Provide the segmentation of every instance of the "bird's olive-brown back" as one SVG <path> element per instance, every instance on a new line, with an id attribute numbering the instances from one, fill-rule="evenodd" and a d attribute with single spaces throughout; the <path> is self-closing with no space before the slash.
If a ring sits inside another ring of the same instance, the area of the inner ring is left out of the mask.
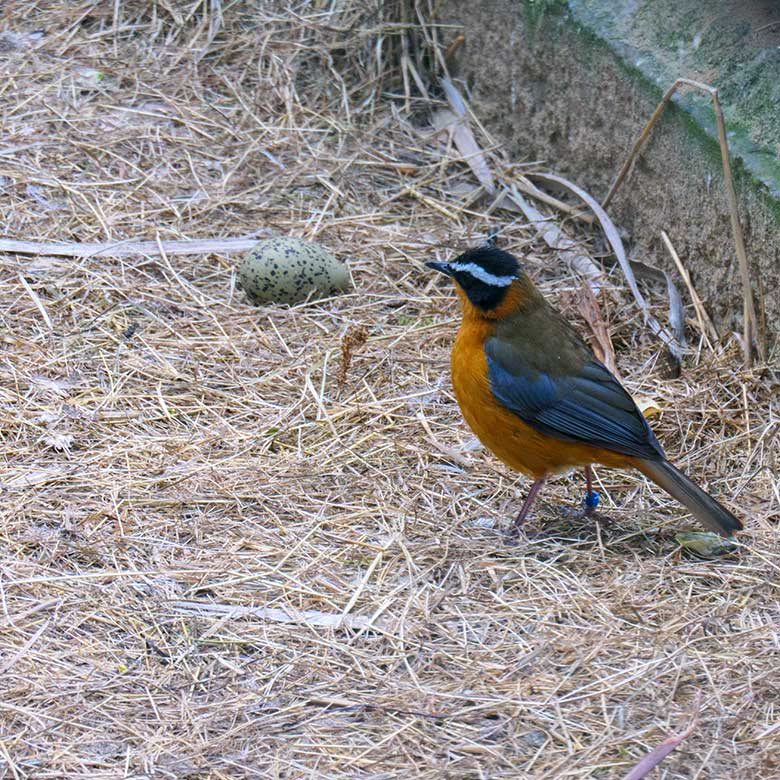
<path id="1" fill-rule="evenodd" d="M 497 320 L 491 334 L 495 339 L 495 349 L 499 351 L 502 364 L 511 369 L 525 372 L 530 369 L 557 377 L 577 372 L 590 360 L 596 359 L 592 351 L 566 320 L 544 298 L 533 285 L 527 275 L 523 274 L 513 284 L 517 289 L 514 308 Z"/>

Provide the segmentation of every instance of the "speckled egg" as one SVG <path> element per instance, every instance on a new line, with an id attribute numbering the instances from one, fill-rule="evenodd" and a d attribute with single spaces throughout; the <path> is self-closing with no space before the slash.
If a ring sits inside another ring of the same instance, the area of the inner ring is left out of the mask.
<path id="1" fill-rule="evenodd" d="M 239 285 L 254 304 L 283 303 L 292 304 L 306 299 L 311 292 L 316 297 L 326 297 L 349 287 L 351 283 L 347 268 L 320 245 L 294 237 L 278 237 L 261 241 L 250 250 L 239 266 L 237 272 Z"/>

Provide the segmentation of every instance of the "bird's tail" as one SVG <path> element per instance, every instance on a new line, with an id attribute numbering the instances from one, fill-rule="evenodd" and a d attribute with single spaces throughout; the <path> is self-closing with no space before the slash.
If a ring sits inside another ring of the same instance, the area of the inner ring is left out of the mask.
<path id="1" fill-rule="evenodd" d="M 642 460 L 638 463 L 639 470 L 646 476 L 665 490 L 687 508 L 706 528 L 723 536 L 731 536 L 734 532 L 743 528 L 740 520 L 669 462 L 665 460 L 654 461 Z"/>

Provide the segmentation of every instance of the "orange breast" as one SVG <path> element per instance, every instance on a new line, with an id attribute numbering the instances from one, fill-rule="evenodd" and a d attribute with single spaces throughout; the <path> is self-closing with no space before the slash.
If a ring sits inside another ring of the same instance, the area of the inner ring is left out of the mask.
<path id="1" fill-rule="evenodd" d="M 585 444 L 566 442 L 541 433 L 522 421 L 517 415 L 503 407 L 495 398 L 490 387 L 483 344 L 490 328 L 490 323 L 471 320 L 463 320 L 452 351 L 451 362 L 453 388 L 461 410 L 468 425 L 484 445 L 497 457 L 511 468 L 538 479 L 545 475 L 596 462 L 609 466 L 632 465 L 632 459 L 618 453 Z"/>

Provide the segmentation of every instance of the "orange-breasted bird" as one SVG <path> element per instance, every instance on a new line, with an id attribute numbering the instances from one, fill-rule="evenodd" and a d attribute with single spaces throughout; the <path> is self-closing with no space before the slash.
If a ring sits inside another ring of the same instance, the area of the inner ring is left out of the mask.
<path id="1" fill-rule="evenodd" d="M 506 465 L 535 479 L 515 522 L 520 527 L 546 477 L 576 467 L 585 467 L 587 483 L 586 512 L 594 510 L 599 498 L 591 489 L 591 464 L 598 463 L 610 467 L 637 469 L 679 501 L 707 528 L 727 537 L 743 527 L 739 519 L 667 461 L 663 449 L 633 399 L 564 318 L 543 297 L 513 255 L 490 245 L 468 250 L 450 262 L 430 262 L 426 265 L 453 278 L 462 308 L 462 320 L 451 354 L 452 384 L 464 419 L 483 444 Z"/>

